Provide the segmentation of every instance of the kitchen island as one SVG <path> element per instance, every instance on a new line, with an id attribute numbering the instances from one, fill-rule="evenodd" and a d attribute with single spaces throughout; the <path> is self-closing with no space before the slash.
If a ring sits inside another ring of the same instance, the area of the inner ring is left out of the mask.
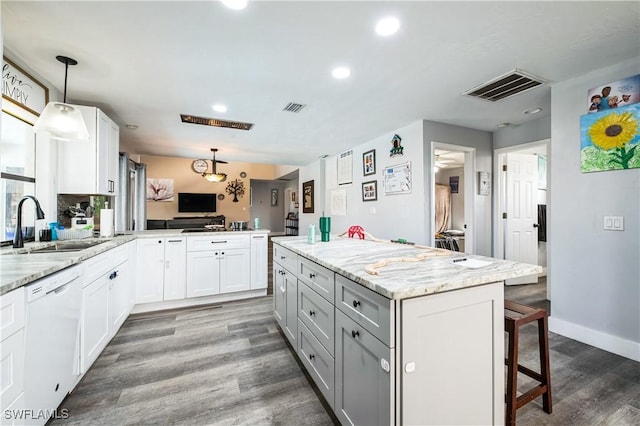
<path id="1" fill-rule="evenodd" d="M 540 267 L 439 249 L 332 236 L 331 241 L 313 244 L 300 237 L 274 238 L 274 316 L 303 364 L 342 424 L 502 424 L 504 420 L 503 280 L 542 272 Z"/>

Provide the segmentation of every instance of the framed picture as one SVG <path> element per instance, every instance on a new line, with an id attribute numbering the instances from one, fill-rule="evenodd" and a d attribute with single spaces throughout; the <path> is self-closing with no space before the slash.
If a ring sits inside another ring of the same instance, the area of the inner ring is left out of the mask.
<path id="1" fill-rule="evenodd" d="M 587 97 L 588 113 L 595 113 L 630 105 L 640 102 L 640 74 L 617 81 L 612 82 L 593 88 L 588 91 Z"/>
<path id="2" fill-rule="evenodd" d="M 271 192 L 271 206 L 277 206 L 278 202 L 278 189 L 272 189 Z"/>
<path id="3" fill-rule="evenodd" d="M 312 180 L 303 183 L 303 213 L 314 213 L 314 181 Z"/>
<path id="4" fill-rule="evenodd" d="M 449 179 L 449 184 L 451 191 L 451 193 L 459 193 L 459 176 L 450 176 Z"/>
<path id="5" fill-rule="evenodd" d="M 49 89 L 7 58 L 3 56 L 2 85 L 2 98 L 39 117 L 41 111 L 44 109 L 49 100 Z"/>
<path id="6" fill-rule="evenodd" d="M 363 175 L 365 176 L 372 175 L 376 173 L 375 157 L 375 149 L 363 153 Z"/>
<path id="7" fill-rule="evenodd" d="M 490 176 L 489 172 L 484 171 L 480 171 L 479 173 L 478 171 L 478 195 L 488 196 L 490 191 L 491 183 Z"/>
<path id="8" fill-rule="evenodd" d="M 337 179 L 338 185 L 348 184 L 352 184 L 353 168 L 353 150 L 349 150 L 342 153 L 338 155 L 337 172 Z"/>
<path id="9" fill-rule="evenodd" d="M 364 182 L 362 184 L 362 201 L 377 201 L 377 180 L 372 181 Z"/>
<path id="10" fill-rule="evenodd" d="M 411 192 L 411 162 L 408 162 L 384 168 L 384 186 L 385 194 L 405 194 Z"/>

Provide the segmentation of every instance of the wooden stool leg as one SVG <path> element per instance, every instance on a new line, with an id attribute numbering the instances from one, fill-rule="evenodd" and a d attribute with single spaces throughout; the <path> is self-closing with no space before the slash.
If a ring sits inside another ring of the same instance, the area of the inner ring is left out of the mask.
<path id="1" fill-rule="evenodd" d="M 517 398 L 518 350 L 518 330 L 510 324 L 507 331 L 509 336 L 508 343 L 508 357 L 506 361 L 507 365 L 507 378 L 506 401 L 506 408 L 505 425 L 510 425 L 515 426 L 516 422 Z"/>
<path id="2" fill-rule="evenodd" d="M 538 321 L 539 343 L 539 348 L 541 367 L 541 374 L 543 382 L 543 385 L 546 385 L 546 391 L 543 395 L 543 408 L 546 413 L 552 413 L 552 397 L 551 390 L 550 367 L 549 353 L 548 332 L 548 326 L 547 315 L 545 315 L 540 319 Z"/>

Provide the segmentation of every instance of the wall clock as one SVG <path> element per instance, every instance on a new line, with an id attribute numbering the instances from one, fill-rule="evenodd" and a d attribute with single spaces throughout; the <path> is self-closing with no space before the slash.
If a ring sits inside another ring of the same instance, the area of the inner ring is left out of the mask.
<path id="1" fill-rule="evenodd" d="M 192 168 L 195 172 L 199 173 L 203 173 L 207 171 L 208 169 L 208 164 L 206 160 L 201 159 L 197 159 L 192 162 Z"/>
<path id="2" fill-rule="evenodd" d="M 217 199 L 221 201 L 225 199 L 225 195 L 223 194 L 218 194 L 217 197 Z"/>

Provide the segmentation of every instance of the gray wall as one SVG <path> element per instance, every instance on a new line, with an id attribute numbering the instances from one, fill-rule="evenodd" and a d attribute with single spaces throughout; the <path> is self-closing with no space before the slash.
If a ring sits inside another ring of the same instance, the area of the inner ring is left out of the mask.
<path id="1" fill-rule="evenodd" d="M 591 88 L 637 74 L 640 57 L 554 85 L 552 89 L 551 164 L 552 191 L 548 221 L 550 238 L 549 242 L 552 315 L 551 329 L 573 338 L 640 360 L 640 213 L 640 169 L 587 173 L 580 173 L 580 116 L 586 113 L 587 91 Z M 604 215 L 624 216 L 624 231 L 603 231 Z"/>
<path id="2" fill-rule="evenodd" d="M 493 135 L 493 149 L 498 149 L 520 144 L 548 139 L 551 137 L 551 116 L 549 115 L 519 125 L 498 129 Z"/>
<path id="3" fill-rule="evenodd" d="M 268 229 L 274 232 L 284 232 L 284 218 L 285 214 L 284 189 L 287 183 L 283 181 L 267 181 L 251 180 L 252 203 L 250 210 L 250 221 L 249 226 L 253 227 L 255 218 L 260 217 L 260 227 L 264 229 Z M 276 206 L 271 206 L 271 189 L 278 189 L 278 202 Z"/>

